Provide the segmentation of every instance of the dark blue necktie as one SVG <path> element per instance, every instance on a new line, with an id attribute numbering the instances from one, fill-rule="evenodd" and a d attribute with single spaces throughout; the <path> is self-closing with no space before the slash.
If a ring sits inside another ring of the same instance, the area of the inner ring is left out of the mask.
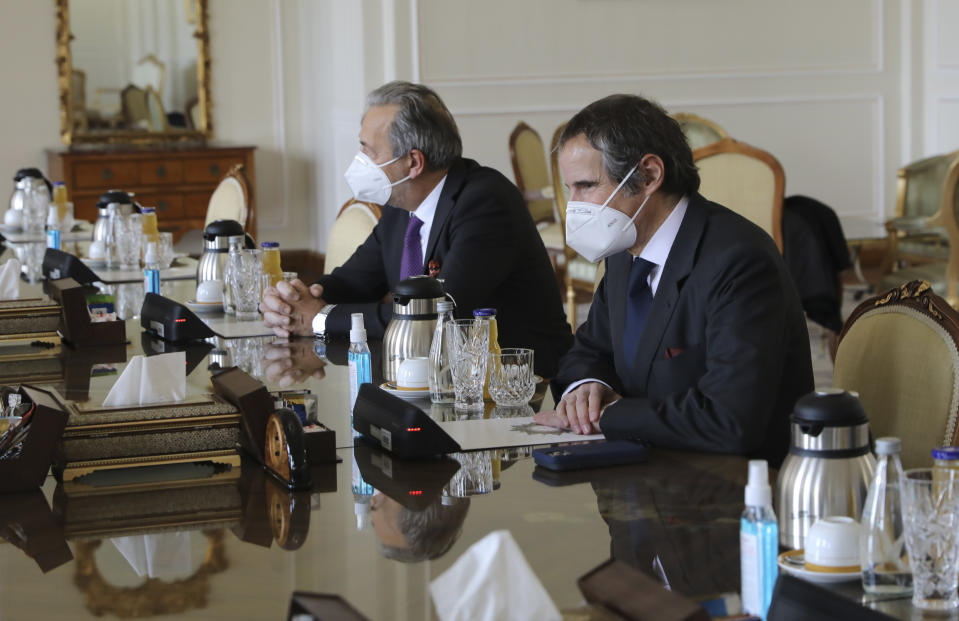
<path id="1" fill-rule="evenodd" d="M 623 353 L 627 368 L 632 374 L 634 361 L 647 317 L 653 301 L 653 295 L 647 281 L 651 270 L 656 264 L 641 258 L 635 258 L 630 269 L 627 291 L 626 316 L 625 327 L 623 337 Z"/>

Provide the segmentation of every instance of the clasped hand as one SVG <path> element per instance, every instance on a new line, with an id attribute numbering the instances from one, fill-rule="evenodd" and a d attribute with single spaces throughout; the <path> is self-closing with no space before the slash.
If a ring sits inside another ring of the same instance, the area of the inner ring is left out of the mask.
<path id="1" fill-rule="evenodd" d="M 325 362 L 314 353 L 312 340 L 297 339 L 289 341 L 276 340 L 268 346 L 264 353 L 266 378 L 284 388 L 303 382 L 311 378 L 320 380 L 325 377 Z"/>
<path id="2" fill-rule="evenodd" d="M 602 433 L 598 422 L 606 406 L 622 397 L 603 383 L 593 381 L 582 384 L 562 397 L 555 410 L 551 411 L 543 411 L 534 415 L 534 421 L 540 424 L 563 429 L 567 429 L 578 434 Z"/>
<path id="3" fill-rule="evenodd" d="M 281 281 L 266 289 L 260 306 L 265 326 L 271 328 L 277 336 L 288 337 L 295 335 L 306 336 L 312 335 L 312 319 L 327 304 L 322 298 L 323 289 L 321 285 L 315 284 L 308 287 L 297 278 L 290 282 Z"/>

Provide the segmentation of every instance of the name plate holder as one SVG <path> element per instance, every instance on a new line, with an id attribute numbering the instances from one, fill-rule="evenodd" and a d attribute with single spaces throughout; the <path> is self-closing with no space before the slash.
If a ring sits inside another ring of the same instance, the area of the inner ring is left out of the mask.
<path id="1" fill-rule="evenodd" d="M 335 432 L 322 425 L 310 426 L 319 428 L 305 431 L 299 419 L 292 410 L 275 408 L 273 398 L 263 384 L 237 367 L 233 367 L 211 377 L 215 392 L 240 410 L 243 430 L 241 446 L 282 483 L 291 489 L 310 489 L 314 487 L 311 466 L 319 464 L 334 464 L 338 461 L 335 452 Z"/>
<path id="2" fill-rule="evenodd" d="M 48 392 L 29 386 L 23 385 L 18 390 L 24 401 L 33 405 L 29 423 L 25 426 L 26 432 L 19 455 L 5 459 L 0 459 L 0 492 L 16 492 L 34 490 L 42 485 L 54 460 L 56 448 L 67 423 L 68 415 L 54 397 Z"/>
<path id="3" fill-rule="evenodd" d="M 87 307 L 87 295 L 96 292 L 96 288 L 86 285 L 82 285 L 72 278 L 65 278 L 58 280 L 48 281 L 49 295 L 62 306 L 62 315 L 59 330 L 64 340 L 77 347 L 109 345 L 127 343 L 125 320 L 93 322 Z"/>

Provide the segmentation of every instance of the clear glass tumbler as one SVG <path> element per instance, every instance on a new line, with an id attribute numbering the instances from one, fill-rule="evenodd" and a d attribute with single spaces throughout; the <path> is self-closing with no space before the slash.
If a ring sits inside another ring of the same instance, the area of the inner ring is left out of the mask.
<path id="1" fill-rule="evenodd" d="M 236 311 L 236 317 L 240 320 L 256 320 L 260 319 L 259 306 L 262 295 L 262 252 L 258 249 L 238 249 L 230 252 L 228 273 L 230 282 L 231 295 Z"/>
<path id="2" fill-rule="evenodd" d="M 475 319 L 457 319 L 447 323 L 445 328 L 455 395 L 454 407 L 458 410 L 484 410 L 483 391 L 487 368 L 489 341 L 489 322 Z"/>
<path id="3" fill-rule="evenodd" d="M 139 269 L 140 263 L 142 232 L 142 215 L 134 213 L 126 215 L 114 215 L 112 219 L 115 262 L 120 269 L 128 270 Z"/>
<path id="4" fill-rule="evenodd" d="M 47 215 L 50 201 L 49 195 L 45 186 L 41 188 L 32 188 L 25 191 L 22 213 L 22 222 L 23 232 L 42 236 Z"/>
<path id="5" fill-rule="evenodd" d="M 959 605 L 957 594 L 957 579 L 959 575 L 959 479 L 935 478 L 933 469 L 916 469 L 906 471 L 902 487 L 903 516 L 906 544 L 913 573 L 913 606 L 924 610 L 945 611 L 955 610 Z"/>
<path id="6" fill-rule="evenodd" d="M 489 392 L 497 406 L 519 406 L 527 404 L 535 392 L 534 353 L 532 349 L 518 348 L 503 348 L 499 354 L 493 352 L 489 352 Z"/>
<path id="7" fill-rule="evenodd" d="M 170 267 L 174 259 L 173 240 L 173 234 L 170 232 L 158 232 L 157 252 L 159 265 L 161 269 L 166 269 Z"/>

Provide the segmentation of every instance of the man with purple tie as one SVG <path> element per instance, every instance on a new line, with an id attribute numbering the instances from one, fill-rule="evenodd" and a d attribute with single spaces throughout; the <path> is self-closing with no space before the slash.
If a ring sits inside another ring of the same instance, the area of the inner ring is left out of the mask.
<path id="1" fill-rule="evenodd" d="M 344 175 L 356 199 L 384 205 L 382 216 L 372 233 L 345 263 L 309 287 L 295 281 L 292 286 L 281 282 L 263 298 L 264 321 L 280 336 L 303 335 L 346 336 L 350 327 L 350 313 L 363 312 L 369 338 L 381 338 L 392 315 L 392 305 L 382 301 L 398 282 L 412 275 L 431 274 L 444 280 L 445 288 L 457 302 L 456 316 L 470 317 L 474 308 L 496 307 L 500 346 L 534 348 L 536 372 L 548 378 L 557 372 L 559 357 L 569 349 L 573 338 L 563 310 L 560 292 L 546 250 L 518 189 L 500 173 L 461 156 L 461 141 L 455 121 L 437 94 L 423 85 L 391 81 L 370 93 L 360 131 L 360 149 Z"/>

